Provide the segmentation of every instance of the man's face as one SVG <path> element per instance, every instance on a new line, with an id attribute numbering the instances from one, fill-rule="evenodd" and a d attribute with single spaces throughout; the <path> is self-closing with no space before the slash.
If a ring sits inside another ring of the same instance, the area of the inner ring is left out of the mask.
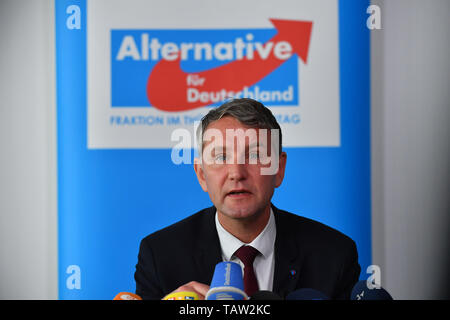
<path id="1" fill-rule="evenodd" d="M 208 193 L 219 214 L 223 214 L 230 218 L 239 219 L 251 218 L 255 215 L 261 214 L 270 207 L 270 202 L 275 188 L 282 184 L 286 162 L 286 156 L 284 152 L 279 155 L 274 153 L 276 161 L 268 164 L 266 154 L 270 156 L 273 149 L 270 130 L 267 130 L 267 136 L 261 135 L 259 130 L 247 127 L 233 117 L 226 116 L 210 124 L 203 134 L 204 139 L 202 164 L 197 158 L 194 166 L 199 182 L 203 190 Z M 236 136 L 237 132 L 246 134 L 245 140 Z M 267 169 L 272 165 L 276 164 L 276 170 L 268 171 Z M 264 174 L 264 169 L 271 174 Z"/>

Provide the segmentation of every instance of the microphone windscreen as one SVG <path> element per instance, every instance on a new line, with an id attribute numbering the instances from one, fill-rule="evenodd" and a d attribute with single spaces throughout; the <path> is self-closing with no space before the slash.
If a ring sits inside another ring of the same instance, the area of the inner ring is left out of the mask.
<path id="1" fill-rule="evenodd" d="M 194 292 L 184 291 L 179 291 L 181 292 L 177 292 L 171 293 L 165 296 L 162 300 L 200 300 L 198 294 Z"/>
<path id="2" fill-rule="evenodd" d="M 250 300 L 282 300 L 282 298 L 280 296 L 273 292 L 265 290 L 261 290 L 254 293 L 250 298 Z"/>
<path id="3" fill-rule="evenodd" d="M 242 270 L 239 264 L 232 262 L 226 261 L 228 262 L 221 262 L 216 265 L 214 274 L 211 282 L 210 287 L 217 287 L 228 286 L 238 288 L 242 290 L 244 289 Z"/>
<path id="4" fill-rule="evenodd" d="M 206 300 L 244 300 L 248 298 L 244 291 L 244 287 L 243 280 L 242 270 L 239 264 L 232 262 L 227 261 L 225 262 L 221 262 L 216 265 L 214 274 L 211 283 L 210 288 L 205 297 Z"/>
<path id="5" fill-rule="evenodd" d="M 309 288 L 304 288 L 297 290 L 287 295 L 286 300 L 329 300 L 329 297 L 317 290 Z"/>
<path id="6" fill-rule="evenodd" d="M 376 288 L 372 288 L 372 289 L 367 286 L 367 281 L 363 280 L 356 283 L 352 290 L 351 295 L 351 300 L 393 300 L 392 296 L 384 289 L 382 287 Z"/>
<path id="7" fill-rule="evenodd" d="M 115 296 L 113 300 L 142 300 L 142 298 L 138 295 L 133 293 L 127 292 L 120 292 Z"/>

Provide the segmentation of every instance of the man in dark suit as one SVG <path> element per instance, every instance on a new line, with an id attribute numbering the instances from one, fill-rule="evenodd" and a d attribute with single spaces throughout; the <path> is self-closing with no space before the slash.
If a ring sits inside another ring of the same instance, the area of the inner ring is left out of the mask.
<path id="1" fill-rule="evenodd" d="M 203 118 L 198 134 L 201 159 L 195 159 L 194 168 L 203 191 L 208 192 L 214 206 L 203 210 L 181 221 L 148 236 L 142 240 L 135 273 L 136 293 L 146 299 L 160 299 L 172 291 L 195 291 L 202 299 L 208 290 L 215 266 L 219 261 L 233 261 L 239 263 L 243 269 L 245 290 L 249 296 L 257 290 L 271 290 L 283 297 L 300 288 L 311 288 L 320 291 L 333 299 L 349 299 L 352 287 L 358 281 L 360 270 L 356 246 L 350 238 L 335 230 L 318 222 L 278 209 L 270 203 L 275 189 L 280 186 L 284 178 L 287 156 L 282 150 L 282 140 L 281 129 L 271 111 L 255 100 L 249 99 L 234 99 L 211 111 Z"/>

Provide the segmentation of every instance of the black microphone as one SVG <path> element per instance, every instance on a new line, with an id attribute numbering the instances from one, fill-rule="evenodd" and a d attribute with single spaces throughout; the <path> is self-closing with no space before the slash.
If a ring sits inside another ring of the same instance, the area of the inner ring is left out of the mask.
<path id="1" fill-rule="evenodd" d="M 262 290 L 254 293 L 250 298 L 250 300 L 282 300 L 282 298 L 280 296 L 273 292 L 266 290 Z"/>
<path id="2" fill-rule="evenodd" d="M 370 289 L 367 285 L 367 281 L 365 279 L 364 281 L 360 281 L 356 283 L 352 290 L 351 295 L 351 300 L 393 300 L 392 296 L 384 289 L 380 286 L 379 288 L 375 287 Z"/>
<path id="3" fill-rule="evenodd" d="M 287 295 L 286 300 L 329 300 L 329 297 L 317 290 L 309 288 L 304 288 L 297 290 Z"/>

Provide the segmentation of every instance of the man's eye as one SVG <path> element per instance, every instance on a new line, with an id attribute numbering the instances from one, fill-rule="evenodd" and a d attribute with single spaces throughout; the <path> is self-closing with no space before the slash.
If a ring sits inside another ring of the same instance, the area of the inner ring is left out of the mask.
<path id="1" fill-rule="evenodd" d="M 226 155 L 224 154 L 219 154 L 215 156 L 215 160 L 218 161 L 226 161 Z"/>
<path id="2" fill-rule="evenodd" d="M 253 152 L 249 153 L 249 159 L 255 159 L 255 160 L 259 159 L 259 153 L 257 152 Z"/>

